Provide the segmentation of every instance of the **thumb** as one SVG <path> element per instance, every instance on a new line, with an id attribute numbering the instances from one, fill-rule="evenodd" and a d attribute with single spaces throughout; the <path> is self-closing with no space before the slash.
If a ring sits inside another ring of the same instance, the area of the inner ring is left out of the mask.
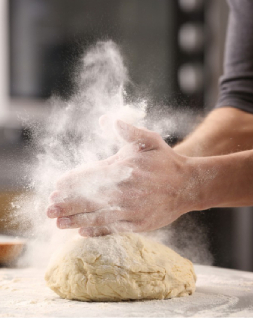
<path id="1" fill-rule="evenodd" d="M 144 150 L 149 150 L 156 149 L 159 145 L 159 141 L 161 137 L 156 133 L 148 130 L 145 128 L 138 128 L 121 120 L 117 120 L 116 123 L 116 129 L 118 133 L 122 139 L 129 143 L 139 143 L 140 147 L 140 149 Z"/>

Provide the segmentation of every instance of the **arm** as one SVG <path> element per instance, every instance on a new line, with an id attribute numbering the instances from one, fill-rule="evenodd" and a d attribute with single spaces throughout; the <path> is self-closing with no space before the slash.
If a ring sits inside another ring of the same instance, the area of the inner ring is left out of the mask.
<path id="1" fill-rule="evenodd" d="M 80 228 L 79 233 L 84 236 L 94 236 L 117 232 L 131 231 L 136 232 L 147 231 L 160 228 L 171 223 L 183 214 L 190 211 L 201 210 L 217 206 L 241 206 L 253 204 L 253 185 L 252 181 L 253 163 L 253 151 L 246 151 L 224 156 L 208 157 L 188 157 L 177 154 L 166 144 L 158 134 L 147 130 L 137 128 L 122 122 L 118 121 L 117 129 L 122 138 L 128 143 L 114 156 L 100 163 L 98 167 L 73 170 L 58 181 L 57 190 L 51 196 L 52 203 L 46 212 L 50 218 L 57 218 L 58 228 Z M 126 168 L 131 168 L 131 175 L 119 183 L 116 188 L 108 187 L 98 190 L 93 196 L 93 200 L 77 193 L 84 181 L 92 182 L 95 178 L 99 177 L 103 188 L 104 178 L 111 174 L 124 172 Z M 64 193 L 69 196 L 64 199 Z M 57 199 L 63 199 L 60 203 Z"/>
<path id="2" fill-rule="evenodd" d="M 202 124 L 182 142 L 175 146 L 174 149 L 178 154 L 189 156 L 209 156 L 222 155 L 247 150 L 253 149 L 253 114 L 231 107 L 226 107 L 213 110 L 205 119 Z"/>
<path id="3" fill-rule="evenodd" d="M 224 62 L 224 74 L 220 80 L 220 93 L 216 107 L 218 108 L 211 112 L 200 126 L 183 142 L 174 148 L 179 153 L 191 156 L 201 156 L 218 155 L 252 149 L 253 147 L 253 54 L 253 21 L 252 17 L 253 11 L 253 0 L 228 0 L 230 7 Z"/>
<path id="4" fill-rule="evenodd" d="M 193 168 L 197 171 L 197 175 L 199 182 L 200 199 L 199 208 L 202 210 L 214 207 L 226 207 L 249 206 L 253 206 L 253 150 L 245 151 L 223 156 L 191 158 Z"/>

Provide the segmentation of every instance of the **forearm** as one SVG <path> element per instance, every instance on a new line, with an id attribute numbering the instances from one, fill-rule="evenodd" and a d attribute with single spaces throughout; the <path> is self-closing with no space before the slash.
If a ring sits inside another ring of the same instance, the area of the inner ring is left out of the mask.
<path id="1" fill-rule="evenodd" d="M 249 113 L 230 107 L 225 107 L 214 110 L 210 113 L 194 132 L 189 135 L 185 140 L 174 147 L 174 150 L 181 155 L 191 156 L 207 156 L 222 155 L 247 150 L 253 149 L 253 115 Z"/>
<path id="2" fill-rule="evenodd" d="M 214 207 L 226 207 L 249 206 L 253 206 L 253 150 L 249 151 L 245 151 L 223 156 L 191 158 L 192 163 L 197 173 L 199 196 L 199 201 L 200 205 L 198 209 L 202 210 Z"/>

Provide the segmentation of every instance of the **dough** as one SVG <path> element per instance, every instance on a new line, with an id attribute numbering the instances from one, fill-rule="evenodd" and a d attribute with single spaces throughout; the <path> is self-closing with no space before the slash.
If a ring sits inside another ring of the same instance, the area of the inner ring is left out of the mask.
<path id="1" fill-rule="evenodd" d="M 56 257 L 51 262 L 45 276 L 48 286 L 58 294 L 62 298 L 86 301 L 115 301 L 145 299 L 164 299 L 191 295 L 195 290 L 195 284 L 196 278 L 192 263 L 167 247 L 135 233 L 123 233 L 94 238 L 80 238 L 73 241 Z"/>

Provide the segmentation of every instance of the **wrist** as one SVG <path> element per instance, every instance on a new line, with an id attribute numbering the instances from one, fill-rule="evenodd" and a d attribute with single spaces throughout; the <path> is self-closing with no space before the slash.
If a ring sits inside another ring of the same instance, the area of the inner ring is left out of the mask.
<path id="1" fill-rule="evenodd" d="M 188 172 L 190 173 L 189 183 L 191 190 L 190 194 L 192 201 L 192 211 L 200 211 L 208 209 L 215 206 L 214 194 L 212 191 L 213 180 L 215 179 L 216 174 L 210 163 L 209 158 L 205 157 L 187 157 Z"/>

